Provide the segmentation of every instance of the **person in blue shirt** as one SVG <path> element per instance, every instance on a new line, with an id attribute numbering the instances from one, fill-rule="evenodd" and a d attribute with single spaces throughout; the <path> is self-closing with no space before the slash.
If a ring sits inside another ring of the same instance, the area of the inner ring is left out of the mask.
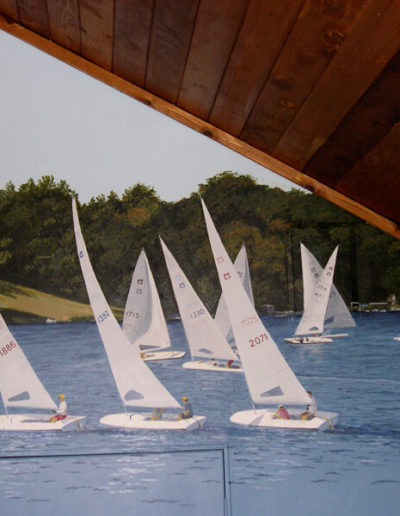
<path id="1" fill-rule="evenodd" d="M 184 411 L 183 412 L 178 414 L 178 420 L 191 418 L 193 416 L 193 412 L 192 407 L 188 400 L 188 398 L 185 394 L 183 397 L 182 395 L 183 407 Z"/>

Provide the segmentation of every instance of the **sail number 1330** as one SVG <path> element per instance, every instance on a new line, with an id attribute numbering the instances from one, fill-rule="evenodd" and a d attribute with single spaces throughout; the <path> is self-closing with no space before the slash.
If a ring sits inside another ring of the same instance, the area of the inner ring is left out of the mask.
<path id="1" fill-rule="evenodd" d="M 250 347 L 254 347 L 259 344 L 263 342 L 268 340 L 268 337 L 266 333 L 263 333 L 251 339 L 249 339 Z"/>

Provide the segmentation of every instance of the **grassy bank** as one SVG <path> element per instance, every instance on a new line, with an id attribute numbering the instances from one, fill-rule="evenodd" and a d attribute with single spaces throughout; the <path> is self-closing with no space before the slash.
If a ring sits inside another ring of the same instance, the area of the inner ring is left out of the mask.
<path id="1" fill-rule="evenodd" d="M 84 320 L 93 320 L 93 314 L 91 310 L 90 305 L 73 301 L 22 286 L 13 284 L 6 281 L 0 280 L 0 310 L 5 319 L 8 324 L 27 323 L 44 323 L 48 317 L 59 322 L 66 322 Z M 118 319 L 122 319 L 123 310 L 119 308 L 113 308 L 114 313 Z"/>

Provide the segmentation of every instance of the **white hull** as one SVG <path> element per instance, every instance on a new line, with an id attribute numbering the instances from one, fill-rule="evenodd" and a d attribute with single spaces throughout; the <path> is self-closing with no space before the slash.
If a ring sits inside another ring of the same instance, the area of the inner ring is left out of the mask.
<path id="1" fill-rule="evenodd" d="M 192 431 L 203 428 L 206 418 L 205 416 L 194 416 L 191 418 L 179 420 L 163 418 L 156 420 L 151 420 L 151 415 L 146 415 L 134 413 L 130 414 L 126 413 L 122 413 L 118 414 L 110 414 L 105 416 L 100 419 L 100 423 L 107 426 L 129 429 L 163 430 L 181 430 Z"/>
<path id="2" fill-rule="evenodd" d="M 11 415 L 0 415 L 0 431 L 38 431 L 69 430 L 80 429 L 86 418 L 83 416 L 69 416 L 62 420 L 54 422 L 49 421 L 51 414 L 47 417 L 40 414 L 13 414 Z"/>
<path id="3" fill-rule="evenodd" d="M 395 339 L 393 340 L 400 341 L 400 336 L 398 336 L 393 338 Z"/>
<path id="4" fill-rule="evenodd" d="M 317 336 L 313 337 L 299 337 L 285 338 L 285 341 L 289 343 L 296 344 L 309 344 L 322 343 L 326 343 L 333 342 L 333 339 L 330 337 Z"/>
<path id="5" fill-rule="evenodd" d="M 141 355 L 144 361 L 170 360 L 171 359 L 179 359 L 184 357 L 186 353 L 183 351 L 161 351 L 155 352 L 157 351 L 153 352 L 145 352 L 141 353 Z"/>
<path id="6" fill-rule="evenodd" d="M 243 372 L 242 368 L 236 366 L 228 367 L 226 365 L 216 364 L 216 365 L 208 361 L 193 361 L 191 362 L 186 362 L 181 366 L 184 368 L 189 369 L 208 370 L 218 372 L 238 372 L 242 373 Z"/>
<path id="7" fill-rule="evenodd" d="M 288 420 L 282 419 L 273 419 L 272 416 L 276 411 L 273 409 L 257 409 L 255 410 L 251 410 L 236 412 L 230 417 L 230 421 L 237 424 L 250 426 L 287 429 L 312 430 L 318 430 L 323 431 L 333 427 L 337 423 L 338 417 L 338 413 L 317 411 L 317 415 L 313 418 L 309 420 L 303 420 L 299 418 L 301 411 L 299 410 L 288 410 L 293 418 Z"/>

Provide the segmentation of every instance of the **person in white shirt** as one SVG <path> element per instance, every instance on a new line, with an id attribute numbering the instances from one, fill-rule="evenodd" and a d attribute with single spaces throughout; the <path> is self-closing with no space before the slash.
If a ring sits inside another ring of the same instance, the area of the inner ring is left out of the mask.
<path id="1" fill-rule="evenodd" d="M 55 415 L 50 418 L 50 422 L 55 422 L 66 418 L 67 416 L 67 403 L 65 399 L 65 395 L 63 394 L 59 394 L 59 398 L 60 402 L 58 407 L 55 412 Z"/>

